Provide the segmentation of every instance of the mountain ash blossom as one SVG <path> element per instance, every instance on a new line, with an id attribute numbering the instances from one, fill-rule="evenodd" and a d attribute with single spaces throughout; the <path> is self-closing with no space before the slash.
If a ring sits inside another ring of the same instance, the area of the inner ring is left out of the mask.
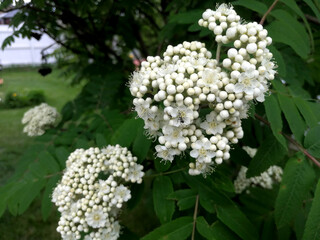
<path id="1" fill-rule="evenodd" d="M 50 106 L 46 103 L 43 103 L 31 109 L 26 112 L 25 113 L 22 119 L 22 124 L 26 125 L 23 130 L 23 132 L 27 133 L 28 136 L 39 136 L 44 134 L 46 130 L 50 128 L 55 126 L 58 122 L 61 115 L 57 112 L 56 108 Z"/>
<path id="2" fill-rule="evenodd" d="M 189 164 L 189 174 L 193 175 L 204 174 L 210 174 L 217 165 L 230 158 L 231 145 L 237 143 L 244 135 L 241 120 L 247 117 L 247 113 L 252 101 L 263 102 L 271 81 L 276 73 L 275 64 L 272 59 L 273 55 L 267 47 L 272 43 L 272 39 L 268 36 L 268 31 L 256 22 L 244 22 L 230 4 L 220 4 L 215 10 L 209 9 L 203 12 L 202 17 L 197 23 L 201 26 L 207 28 L 215 35 L 217 51 L 224 50 L 220 55 L 225 57 L 213 56 L 203 43 L 196 41 L 189 42 L 185 41 L 175 46 L 169 45 L 162 56 L 150 56 L 141 64 L 141 68 L 132 74 L 129 84 L 129 88 L 132 95 L 134 108 L 140 118 L 144 120 L 146 130 L 148 135 L 159 141 L 155 148 L 157 157 L 170 162 L 174 161 L 175 157 L 182 154 L 189 154 L 193 160 Z"/>
<path id="3" fill-rule="evenodd" d="M 116 240 L 120 235 L 120 226 L 117 219 L 121 206 L 131 198 L 131 191 L 124 183 L 141 183 L 144 175 L 143 166 L 136 163 L 137 158 L 133 156 L 129 150 L 116 145 L 103 148 L 76 149 L 68 158 L 66 162 L 66 166 L 61 182 L 57 185 L 52 194 L 52 199 L 61 214 L 57 229 L 63 240 L 68 239 L 82 239 L 82 235 L 87 240 L 100 240 L 111 239 Z"/>

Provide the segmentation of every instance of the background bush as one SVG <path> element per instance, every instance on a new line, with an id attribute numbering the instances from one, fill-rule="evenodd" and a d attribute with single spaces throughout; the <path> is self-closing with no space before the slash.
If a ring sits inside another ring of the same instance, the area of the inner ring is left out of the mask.
<path id="1" fill-rule="evenodd" d="M 45 96 L 43 91 L 41 90 L 33 90 L 29 91 L 23 91 L 22 93 L 18 93 L 13 91 L 6 93 L 5 98 L 3 105 L 4 108 L 20 108 L 28 106 L 31 106 L 39 104 L 43 102 L 45 102 Z"/>

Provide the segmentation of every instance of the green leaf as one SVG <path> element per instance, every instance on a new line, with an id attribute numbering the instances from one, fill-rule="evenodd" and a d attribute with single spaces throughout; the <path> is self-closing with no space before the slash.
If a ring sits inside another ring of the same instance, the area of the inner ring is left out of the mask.
<path id="1" fill-rule="evenodd" d="M 51 195 L 53 191 L 53 189 L 56 185 L 60 178 L 60 177 L 58 174 L 57 176 L 53 176 L 53 177 L 49 179 L 46 185 L 45 190 L 43 194 L 41 206 L 41 211 L 43 220 L 46 221 L 50 215 L 51 214 L 52 204 L 51 199 Z"/>
<path id="2" fill-rule="evenodd" d="M 55 154 L 56 156 L 59 161 L 61 169 L 64 169 L 66 165 L 66 162 L 70 153 L 69 152 L 65 147 L 59 147 L 55 149 Z"/>
<path id="3" fill-rule="evenodd" d="M 31 203 L 39 194 L 41 190 L 45 185 L 46 183 L 46 179 L 40 179 L 37 181 L 28 182 L 25 186 L 24 186 L 20 195 L 18 207 L 18 214 L 21 214 L 27 210 Z"/>
<path id="4" fill-rule="evenodd" d="M 204 10 L 191 10 L 191 11 L 180 13 L 174 15 L 170 18 L 169 22 L 176 22 L 180 24 L 192 24 L 196 22 L 201 18 L 203 11 Z"/>
<path id="5" fill-rule="evenodd" d="M 181 211 L 194 207 L 196 199 L 196 194 L 197 194 L 194 190 L 188 189 L 182 189 L 184 190 L 179 190 L 172 193 L 168 196 L 168 199 L 176 200 L 180 211 Z"/>
<path id="6" fill-rule="evenodd" d="M 216 205 L 217 215 L 218 219 L 222 222 L 232 230 L 239 236 L 243 239 L 245 239 L 250 240 L 250 239 L 254 240 L 258 239 L 258 233 L 255 227 L 254 226 L 237 206 L 233 203 L 231 204 L 222 206 Z"/>
<path id="7" fill-rule="evenodd" d="M 305 139 L 304 144 L 310 154 L 316 157 L 320 157 L 320 137 L 319 139 L 320 133 L 320 127 L 319 125 L 315 127 L 310 129 L 307 133 Z"/>
<path id="8" fill-rule="evenodd" d="M 204 237 L 209 240 L 213 240 L 216 239 L 214 233 L 212 229 L 207 222 L 204 217 L 201 216 L 197 218 L 196 223 L 196 228 L 199 233 Z"/>
<path id="9" fill-rule="evenodd" d="M 188 29 L 189 32 L 196 32 L 201 30 L 202 29 L 201 26 L 200 27 L 197 21 L 196 23 L 192 24 Z"/>
<path id="10" fill-rule="evenodd" d="M 40 162 L 43 162 L 44 166 L 43 167 L 48 171 L 45 173 L 55 173 L 60 171 L 61 170 L 59 165 L 55 158 L 47 151 L 44 151 L 40 153 L 38 157 Z"/>
<path id="11" fill-rule="evenodd" d="M 219 221 L 215 221 L 211 226 L 213 233 L 215 237 L 215 239 L 220 240 L 236 240 L 241 239 L 236 235 L 227 227 L 222 223 Z"/>
<path id="12" fill-rule="evenodd" d="M 153 231 L 142 238 L 140 239 L 143 240 L 178 240 L 176 239 L 182 240 L 187 239 L 190 235 L 192 231 L 193 221 L 192 217 L 181 217 L 162 225 Z"/>
<path id="13" fill-rule="evenodd" d="M 169 161 L 161 160 L 158 158 L 157 157 L 154 161 L 155 168 L 157 172 L 164 172 L 168 170 L 171 166 L 171 162 Z"/>
<path id="14" fill-rule="evenodd" d="M 88 149 L 90 146 L 88 140 L 85 138 L 80 138 L 76 140 L 75 144 L 75 148 L 79 148 Z"/>
<path id="15" fill-rule="evenodd" d="M 233 4 L 231 5 L 238 6 L 242 6 L 246 8 L 261 14 L 263 15 L 268 9 L 266 5 L 263 3 L 259 1 L 253 0 L 239 0 L 231 3 Z"/>
<path id="16" fill-rule="evenodd" d="M 269 214 L 265 219 L 264 221 L 262 230 L 260 240 L 264 240 L 277 239 L 276 232 L 276 227 L 274 222 L 274 218 L 273 214 Z"/>
<path id="17" fill-rule="evenodd" d="M 175 208 L 174 202 L 172 200 L 168 200 L 168 196 L 172 193 L 173 193 L 173 188 L 172 183 L 170 178 L 166 176 L 158 176 L 160 177 L 156 177 L 153 183 L 153 198 L 154 208 L 155 212 L 161 223 L 165 223 L 170 221 L 173 215 Z"/>
<path id="18" fill-rule="evenodd" d="M 247 173 L 247 177 L 252 177 L 260 175 L 263 172 L 267 170 L 270 166 L 275 165 L 281 161 L 285 155 L 286 151 L 283 147 L 273 136 L 274 135 L 269 135 L 269 136 L 258 149 L 258 150 L 256 154 L 250 163 L 248 169 Z"/>
<path id="19" fill-rule="evenodd" d="M 133 154 L 138 157 L 140 163 L 144 161 L 147 155 L 151 145 L 151 140 L 146 137 L 144 133 L 144 124 L 142 123 L 137 131 L 137 133 L 136 137 L 134 141 L 132 151 L 133 149 Z"/>
<path id="20" fill-rule="evenodd" d="M 311 209 L 310 209 L 305 228 L 302 240 L 309 240 L 314 239 L 312 240 L 320 239 L 320 181 L 319 179 L 316 189 L 314 199 L 313 198 Z"/>
<path id="21" fill-rule="evenodd" d="M 312 0 L 304 0 L 312 10 L 318 19 L 319 21 L 320 19 L 320 12 L 319 10 L 313 2 Z"/>
<path id="22" fill-rule="evenodd" d="M 297 154 L 296 156 L 290 159 L 285 166 L 282 181 L 276 201 L 275 208 L 275 216 L 276 224 L 278 229 L 287 225 L 292 221 L 301 205 L 312 184 L 314 180 L 315 176 L 314 170 L 304 158 L 303 154 Z"/>
<path id="23" fill-rule="evenodd" d="M 318 125 L 317 116 L 316 118 L 315 112 L 314 112 L 309 104 L 309 102 L 299 97 L 295 97 L 297 98 L 294 98 L 294 102 L 298 108 L 300 112 L 304 118 L 307 124 L 310 128 L 314 127 Z"/>
<path id="24" fill-rule="evenodd" d="M 304 11 L 303 13 L 297 4 L 295 0 L 281 0 L 281 1 L 294 11 L 297 15 L 301 17 L 308 31 L 309 35 L 310 41 L 312 48 L 314 48 L 314 43 L 312 31 L 310 27 L 309 23 L 305 16 Z M 288 18 L 283 18 L 286 19 Z"/>
<path id="25" fill-rule="evenodd" d="M 320 125 L 317 126 L 312 128 L 307 132 L 304 142 L 304 146 L 307 148 L 308 148 L 314 144 L 315 143 L 319 141 L 320 141 L 320 137 L 319 139 L 320 133 Z"/>
<path id="26" fill-rule="evenodd" d="M 287 146 L 286 139 L 281 135 L 282 127 L 281 109 L 280 108 L 277 100 L 275 96 L 274 95 L 270 95 L 270 96 L 266 98 L 264 104 L 268 121 L 270 122 L 270 126 L 272 130 L 273 134 L 276 138 L 282 145 L 287 150 Z"/>
<path id="27" fill-rule="evenodd" d="M 305 123 L 302 118 L 292 98 L 287 96 L 285 92 L 284 91 L 284 86 L 280 83 L 276 81 L 273 81 L 273 84 L 279 92 L 277 95 L 278 95 L 278 99 L 280 104 L 280 106 L 285 116 L 290 128 L 296 139 L 299 143 L 301 143 L 304 136 L 304 132 L 306 128 Z"/>
<path id="28" fill-rule="evenodd" d="M 266 28 L 269 34 L 272 38 L 274 42 L 280 42 L 289 45 L 297 54 L 303 58 L 307 57 L 310 51 L 310 48 L 308 35 L 305 30 L 304 26 L 300 23 L 286 11 L 279 9 L 271 11 L 270 15 L 274 16 L 277 20 L 270 23 Z"/>
<path id="29" fill-rule="evenodd" d="M 307 150 L 311 155 L 315 157 L 320 158 L 320 140 L 318 141 L 309 147 Z"/>
<path id="30" fill-rule="evenodd" d="M 104 138 L 103 134 L 99 133 L 97 133 L 95 137 L 96 141 L 96 143 L 97 147 L 102 148 L 102 147 L 106 147 L 107 146 L 107 142 L 105 136 Z"/>
<path id="31" fill-rule="evenodd" d="M 286 65 L 287 64 L 284 59 L 280 51 L 279 51 L 273 46 L 269 46 L 268 48 L 272 53 L 274 58 L 275 58 L 277 66 L 278 66 L 277 69 L 278 74 L 282 76 L 283 77 L 285 77 L 287 72 Z"/>
<path id="32" fill-rule="evenodd" d="M 142 120 L 140 118 L 139 120 L 135 119 L 128 119 L 124 121 L 124 122 L 114 133 L 111 139 L 111 143 L 114 145 L 118 144 L 123 147 L 128 147 L 131 145 L 135 138 L 137 133 L 137 129 L 138 129 L 140 125 Z"/>

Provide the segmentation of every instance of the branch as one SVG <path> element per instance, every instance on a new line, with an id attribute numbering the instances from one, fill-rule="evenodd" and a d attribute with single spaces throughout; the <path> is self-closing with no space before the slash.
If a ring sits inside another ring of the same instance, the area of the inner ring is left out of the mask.
<path id="1" fill-rule="evenodd" d="M 316 24 L 320 25 L 320 22 L 317 18 L 307 14 L 304 16 L 310 21 L 314 22 Z"/>
<path id="2" fill-rule="evenodd" d="M 183 171 L 187 169 L 187 167 L 183 167 L 185 168 L 182 168 L 166 172 L 162 172 L 158 174 L 148 175 L 150 176 L 144 176 L 144 178 L 150 178 L 160 176 L 169 175 L 174 173 Z"/>
<path id="3" fill-rule="evenodd" d="M 199 198 L 199 194 L 198 196 L 197 194 L 196 199 L 194 212 L 193 219 L 193 225 L 192 236 L 191 240 L 194 240 L 195 238 L 195 237 L 196 221 L 198 209 Z"/>
<path id="4" fill-rule="evenodd" d="M 308 158 L 315 164 L 320 168 L 320 162 L 314 157 L 304 148 L 296 141 L 291 137 L 287 134 L 282 132 L 279 133 L 284 136 L 287 140 L 293 144 Z M 268 126 L 270 127 L 270 122 L 269 122 L 261 116 L 257 114 L 255 114 L 254 117 Z"/>
<path id="5" fill-rule="evenodd" d="M 263 25 L 265 20 L 268 15 L 272 10 L 275 6 L 277 4 L 278 0 L 275 0 L 272 5 L 271 5 L 267 11 L 263 16 L 259 24 Z"/>

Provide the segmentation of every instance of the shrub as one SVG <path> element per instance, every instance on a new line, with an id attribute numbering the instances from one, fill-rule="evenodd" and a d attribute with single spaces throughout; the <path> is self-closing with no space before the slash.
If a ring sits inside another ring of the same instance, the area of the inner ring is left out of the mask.
<path id="1" fill-rule="evenodd" d="M 39 90 L 34 90 L 27 92 L 19 93 L 12 91 L 8 92 L 5 97 L 4 103 L 4 107 L 7 108 L 19 108 L 40 104 L 41 102 L 45 102 L 45 96 L 43 91 Z"/>

